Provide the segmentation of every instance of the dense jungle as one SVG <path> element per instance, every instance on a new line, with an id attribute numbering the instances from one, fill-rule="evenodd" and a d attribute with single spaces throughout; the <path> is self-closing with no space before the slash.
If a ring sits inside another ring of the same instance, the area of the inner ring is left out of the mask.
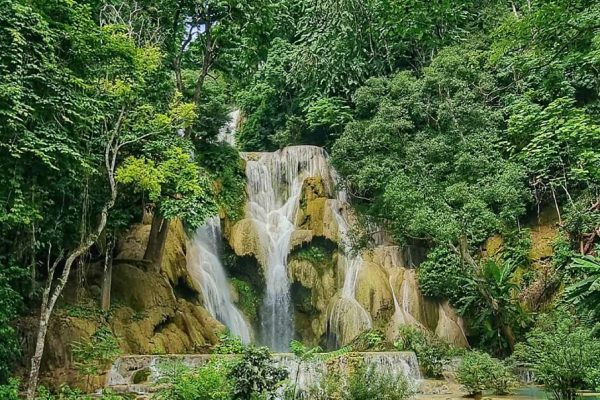
<path id="1" fill-rule="evenodd" d="M 600 1 L 577 0 L 0 0 L 0 399 L 313 400 L 502 399 L 600 399 Z"/>

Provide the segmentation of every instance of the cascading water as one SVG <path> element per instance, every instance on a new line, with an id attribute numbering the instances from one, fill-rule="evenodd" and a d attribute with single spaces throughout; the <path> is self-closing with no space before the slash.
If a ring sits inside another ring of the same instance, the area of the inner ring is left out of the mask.
<path id="1" fill-rule="evenodd" d="M 291 236 L 295 229 L 294 223 L 304 179 L 308 177 L 321 177 L 327 184 L 332 182 L 331 172 L 325 151 L 321 148 L 314 146 L 293 146 L 271 153 L 243 153 L 242 157 L 247 161 L 246 167 L 248 200 L 247 215 L 252 220 L 258 234 L 263 251 L 266 286 L 266 291 L 261 310 L 261 342 L 276 351 L 286 350 L 294 335 L 293 312 L 287 268 L 287 257 L 289 250 Z"/>
<path id="2" fill-rule="evenodd" d="M 344 272 L 344 280 L 341 292 L 331 306 L 329 314 L 329 329 L 330 333 L 335 335 L 335 339 L 338 344 L 347 344 L 362 332 L 371 328 L 372 324 L 371 318 L 369 314 L 356 299 L 356 285 L 359 273 L 363 263 L 363 257 L 359 254 L 353 254 L 347 247 L 349 239 L 349 225 L 342 213 L 344 206 L 343 200 L 345 196 L 343 192 L 339 195 L 337 200 L 330 200 L 329 204 L 335 216 L 338 227 L 338 240 L 342 251 L 338 259 L 338 265 L 342 267 Z"/>
<path id="3" fill-rule="evenodd" d="M 204 299 L 204 305 L 209 313 L 225 325 L 233 335 L 238 336 L 245 343 L 249 343 L 251 339 L 251 330 L 241 313 L 234 305 L 231 296 L 227 277 L 219 256 L 219 243 L 221 239 L 220 217 L 216 216 L 209 219 L 205 225 L 199 229 L 188 247 L 187 258 L 187 267 L 191 277 L 200 288 Z"/>
<path id="4" fill-rule="evenodd" d="M 219 141 L 227 143 L 233 147 L 235 147 L 235 133 L 241 117 L 241 111 L 238 109 L 231 111 L 228 115 L 229 120 L 219 131 L 217 138 Z"/>

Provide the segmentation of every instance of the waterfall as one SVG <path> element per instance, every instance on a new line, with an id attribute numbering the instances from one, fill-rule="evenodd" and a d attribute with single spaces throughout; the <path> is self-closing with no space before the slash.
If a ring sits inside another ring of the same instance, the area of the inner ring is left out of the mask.
<path id="1" fill-rule="evenodd" d="M 220 128 L 219 132 L 217 137 L 218 141 L 225 142 L 235 148 L 235 133 L 241 117 L 241 110 L 237 109 L 232 111 L 228 115 L 229 120 L 225 125 Z"/>
<path id="2" fill-rule="evenodd" d="M 346 194 L 342 193 L 337 200 L 331 200 L 329 204 L 335 216 L 338 226 L 338 240 L 340 248 L 342 251 L 338 259 L 338 265 L 342 267 L 344 272 L 344 280 L 341 292 L 331 305 L 329 315 L 329 330 L 331 334 L 335 334 L 335 339 L 338 344 L 347 344 L 355 338 L 362 332 L 371 328 L 372 324 L 371 318 L 369 314 L 356 299 L 356 285 L 359 273 L 363 263 L 362 255 L 353 253 L 348 247 L 349 235 L 348 236 L 349 225 L 342 213 L 345 203 L 343 200 Z"/>
<path id="3" fill-rule="evenodd" d="M 249 343 L 251 339 L 251 330 L 241 313 L 234 305 L 231 296 L 228 280 L 219 256 L 219 245 L 221 238 L 221 228 L 219 216 L 215 216 L 209 219 L 206 224 L 198 229 L 194 238 L 188 246 L 187 259 L 187 267 L 190 275 L 196 284 L 200 287 L 204 301 L 204 305 L 208 312 L 225 325 L 233 335 L 237 336 L 245 343 Z"/>
<path id="4" fill-rule="evenodd" d="M 332 178 L 325 151 L 321 148 L 314 146 L 293 146 L 271 153 L 242 153 L 242 157 L 246 160 L 247 189 L 248 195 L 247 216 L 251 218 L 258 234 L 265 258 L 263 267 L 265 271 L 266 291 L 261 310 L 261 342 L 276 351 L 286 350 L 294 335 L 293 307 L 291 303 L 290 284 L 288 279 L 287 262 L 291 236 L 296 227 L 294 223 L 304 179 L 313 176 L 321 177 L 327 183 L 331 184 Z"/>

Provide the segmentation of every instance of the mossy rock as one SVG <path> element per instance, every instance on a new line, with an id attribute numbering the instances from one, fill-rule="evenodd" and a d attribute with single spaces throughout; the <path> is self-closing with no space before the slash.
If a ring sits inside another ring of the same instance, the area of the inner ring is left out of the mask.
<path id="1" fill-rule="evenodd" d="M 148 368 L 144 368 L 135 372 L 132 376 L 132 383 L 135 384 L 140 384 L 148 382 L 148 378 L 150 377 L 151 373 L 150 369 Z"/>

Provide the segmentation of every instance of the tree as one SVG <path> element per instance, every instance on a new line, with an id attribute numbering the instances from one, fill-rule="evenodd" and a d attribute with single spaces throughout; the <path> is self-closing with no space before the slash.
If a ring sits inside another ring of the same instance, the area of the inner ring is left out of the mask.
<path id="1" fill-rule="evenodd" d="M 75 342 L 72 346 L 72 351 L 76 367 L 80 373 L 86 377 L 86 389 L 89 389 L 90 378 L 101 374 L 108 368 L 121 353 L 117 339 L 108 327 L 100 327 L 91 337 L 88 342 Z"/>
<path id="2" fill-rule="evenodd" d="M 600 301 L 600 259 L 589 256 L 584 258 L 575 258 L 569 268 L 576 273 L 576 280 L 565 288 L 565 293 L 566 301 L 577 309 L 579 314 L 585 318 L 595 322 L 600 321 L 600 315 L 597 306 Z"/>
<path id="3" fill-rule="evenodd" d="M 58 199 L 58 220 L 64 213 L 68 223 L 57 229 L 56 222 L 44 226 L 48 231 L 41 231 L 46 249 L 46 284 L 42 296 L 38 332 L 27 394 L 30 399 L 35 395 L 40 364 L 50 317 L 69 277 L 73 265 L 85 257 L 104 231 L 109 221 L 109 214 L 117 200 L 116 169 L 123 151 L 139 145 L 150 138 L 176 129 L 179 122 L 171 119 L 160 110 L 161 104 L 151 104 L 145 95 L 161 64 L 159 49 L 147 46 L 137 46 L 135 42 L 121 26 L 100 26 L 94 21 L 89 7 L 78 3 L 68 4 L 58 0 L 56 4 L 44 3 L 42 9 L 24 9 L 15 3 L 16 16 L 10 21 L 15 27 L 15 32 L 28 31 L 20 21 L 33 15 L 41 29 L 48 29 L 48 37 L 52 38 L 60 32 L 68 34 L 72 40 L 67 43 L 31 37 L 32 43 L 44 43 L 43 53 L 34 50 L 32 63 L 48 73 L 48 78 L 37 84 L 28 84 L 27 79 L 37 79 L 35 73 L 28 72 L 14 76 L 24 76 L 24 81 L 16 81 L 32 99 L 25 109 L 32 114 L 27 118 L 26 135 L 19 135 L 19 141 L 14 141 L 9 158 L 15 167 L 23 169 L 21 153 L 31 154 L 30 172 L 34 182 L 59 183 L 59 192 L 41 192 L 42 205 Z M 66 62 L 61 58 L 65 49 L 61 46 L 71 46 L 66 53 L 77 55 Z M 61 16 L 62 21 L 44 20 L 42 16 Z M 43 7 L 50 7 L 61 12 L 48 14 Z M 92 179 L 101 179 L 102 185 L 90 185 Z M 39 95 L 47 97 L 48 101 L 37 101 Z M 22 45 L 27 42 L 16 41 L 8 45 Z M 24 119 L 14 116 L 17 122 Z"/>
<path id="4" fill-rule="evenodd" d="M 495 283 L 486 276 L 486 265 L 481 265 L 475 254 L 476 246 L 504 227 L 518 224 L 519 217 L 524 214 L 528 198 L 523 168 L 503 151 L 501 136 L 502 118 L 494 93 L 498 88 L 493 74 L 484 67 L 486 54 L 477 40 L 467 45 L 442 50 L 419 78 L 405 71 L 390 78 L 372 78 L 355 93 L 357 120 L 348 124 L 340 139 L 334 144 L 332 158 L 335 166 L 345 179 L 350 194 L 360 203 L 359 207 L 391 229 L 396 239 L 402 243 L 418 241 L 451 250 L 462 265 L 457 267 L 466 282 L 473 291 L 465 293 L 474 296 L 488 308 L 511 348 L 514 344 L 514 334 L 501 305 L 511 305 L 495 297 Z"/>
<path id="5" fill-rule="evenodd" d="M 228 375 L 234 382 L 233 399 L 249 399 L 253 394 L 271 396 L 274 394 L 276 389 L 288 375 L 286 370 L 273 364 L 269 350 L 265 347 L 260 347 L 248 346 L 244 351 L 243 357 L 233 365 Z"/>
<path id="6" fill-rule="evenodd" d="M 192 159 L 189 153 L 178 147 L 171 147 L 164 154 L 164 160 L 157 165 L 150 159 L 129 157 L 117 172 L 117 181 L 123 184 L 135 185 L 136 189 L 146 191 L 150 200 L 155 203 L 154 217 L 144 259 L 152 262 L 156 270 L 160 270 L 161 262 L 168 231 L 168 221 L 180 217 L 191 229 L 195 229 L 203 224 L 207 217 L 217 212 L 210 189 L 211 184 L 207 176 Z"/>
<path id="7" fill-rule="evenodd" d="M 586 382 L 591 374 L 595 374 L 597 370 L 597 361 L 600 356 L 600 341 L 594 335 L 594 330 L 579 323 L 575 317 L 560 310 L 553 315 L 543 315 L 538 322 L 537 326 L 528 334 L 526 342 L 519 344 L 515 352 L 515 357 L 535 373 L 536 379 L 543 383 L 547 390 L 551 391 L 555 398 L 562 400 L 571 400 L 577 398 L 577 391 L 585 387 Z"/>

